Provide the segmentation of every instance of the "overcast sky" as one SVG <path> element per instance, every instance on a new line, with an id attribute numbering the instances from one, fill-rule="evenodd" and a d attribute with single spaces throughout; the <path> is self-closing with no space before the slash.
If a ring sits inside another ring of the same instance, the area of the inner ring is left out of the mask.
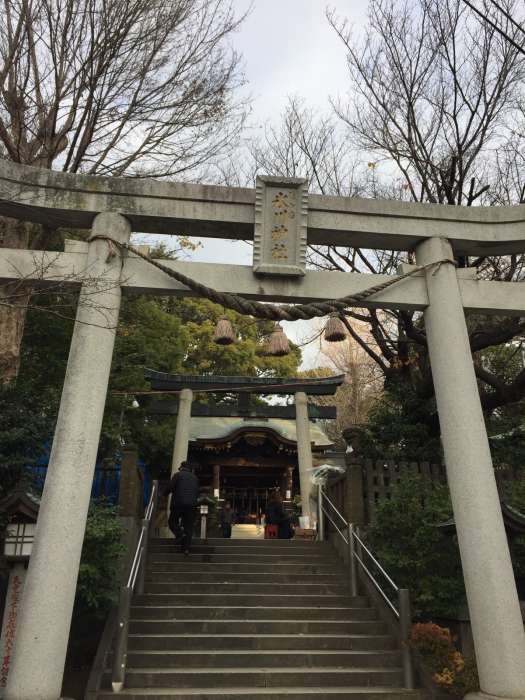
<path id="1" fill-rule="evenodd" d="M 307 99 L 310 104 L 328 109 L 328 95 L 345 94 L 348 86 L 347 69 L 344 47 L 325 17 L 326 2 L 322 0 L 253 0 L 233 0 L 238 13 L 243 14 L 252 5 L 251 13 L 233 39 L 234 47 L 244 55 L 247 84 L 245 90 L 254 96 L 252 123 L 262 124 L 269 119 L 277 121 L 284 110 L 288 95 L 296 94 Z M 191 256 L 193 261 L 252 265 L 252 247 L 241 242 L 235 243 L 213 239 L 202 239 L 203 246 Z M 353 24 L 356 37 L 361 33 L 366 21 L 366 0 L 339 0 L 330 4 L 341 17 L 348 17 Z M 309 329 L 306 323 L 285 324 L 288 337 L 297 341 L 303 338 Z M 317 352 L 313 344 L 303 349 L 304 367 L 317 365 Z"/>
<path id="2" fill-rule="evenodd" d="M 283 110 L 287 95 L 296 93 L 314 103 L 325 106 L 329 95 L 347 91 L 347 71 L 344 47 L 325 17 L 325 0 L 255 0 L 251 13 L 234 39 L 234 44 L 244 55 L 249 89 L 257 99 L 254 105 L 255 114 L 262 121 L 279 115 Z M 332 5 L 340 16 L 347 16 L 354 22 L 356 30 L 364 23 L 366 2 L 359 3 L 355 0 L 340 1 Z M 236 0 L 235 4 L 240 14 L 250 7 L 250 0 Z"/>

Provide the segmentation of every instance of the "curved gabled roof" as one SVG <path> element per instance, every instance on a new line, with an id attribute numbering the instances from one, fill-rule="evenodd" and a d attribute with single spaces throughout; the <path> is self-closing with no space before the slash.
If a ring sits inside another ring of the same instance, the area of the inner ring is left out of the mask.
<path id="1" fill-rule="evenodd" d="M 235 417 L 192 417 L 190 425 L 190 445 L 195 443 L 208 441 L 212 442 L 224 440 L 240 431 L 252 432 L 256 430 L 263 432 L 272 431 L 284 440 L 293 443 L 297 443 L 296 423 L 292 420 L 280 419 L 264 420 L 241 420 Z M 327 448 L 334 445 L 325 434 L 323 424 L 310 422 L 310 439 L 314 446 Z"/>
<path id="2" fill-rule="evenodd" d="M 518 534 L 525 534 L 525 515 L 521 513 L 504 501 L 500 499 L 500 505 L 505 526 Z M 437 526 L 437 529 L 445 533 L 452 533 L 456 531 L 455 517 Z"/>

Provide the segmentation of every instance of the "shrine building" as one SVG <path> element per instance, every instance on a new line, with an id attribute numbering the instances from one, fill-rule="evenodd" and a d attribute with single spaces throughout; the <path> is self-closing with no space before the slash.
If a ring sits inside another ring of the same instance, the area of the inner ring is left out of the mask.
<path id="1" fill-rule="evenodd" d="M 145 377 L 151 384 L 151 388 L 160 391 L 190 391 L 192 400 L 184 406 L 184 401 L 158 401 L 150 405 L 149 414 L 179 415 L 171 473 L 159 474 L 160 482 L 167 482 L 184 457 L 193 464 L 201 485 L 223 501 L 230 500 L 234 508 L 243 507 L 247 512 L 247 522 L 259 522 L 272 489 L 278 487 L 287 502 L 305 490 L 309 497 L 311 485 L 306 469 L 322 462 L 324 453 L 333 449 L 334 445 L 324 431 L 324 421 L 336 418 L 336 408 L 332 406 L 318 406 L 307 402 L 308 433 L 306 441 L 298 428 L 296 403 L 284 406 L 252 403 L 252 395 L 333 395 L 344 379 L 344 375 L 315 379 L 167 375 L 145 369 Z M 220 403 L 204 403 L 193 400 L 193 393 L 209 393 Z M 185 425 L 181 419 L 181 409 L 191 413 Z"/>

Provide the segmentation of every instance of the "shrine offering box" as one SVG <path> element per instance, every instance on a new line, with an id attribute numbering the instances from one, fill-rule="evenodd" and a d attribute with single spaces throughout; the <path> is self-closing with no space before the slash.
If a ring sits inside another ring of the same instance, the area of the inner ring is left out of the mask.
<path id="1" fill-rule="evenodd" d="M 308 529 L 298 529 L 298 528 L 294 530 L 294 539 L 316 539 L 317 535 L 316 530 Z"/>

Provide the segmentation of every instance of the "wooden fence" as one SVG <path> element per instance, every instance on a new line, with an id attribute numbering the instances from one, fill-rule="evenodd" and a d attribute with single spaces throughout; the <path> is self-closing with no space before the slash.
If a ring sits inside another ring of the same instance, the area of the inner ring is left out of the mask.
<path id="1" fill-rule="evenodd" d="M 363 460 L 363 495 L 365 503 L 365 512 L 366 522 L 370 521 L 375 509 L 375 505 L 379 500 L 390 497 L 394 488 L 401 480 L 406 479 L 407 473 L 421 474 L 427 480 L 429 491 L 431 488 L 431 481 L 436 481 L 442 484 L 446 483 L 446 474 L 444 468 L 437 464 L 409 462 L 401 462 L 396 465 L 394 461 L 376 461 L 375 465 L 371 460 Z"/>
<path id="2" fill-rule="evenodd" d="M 395 485 L 405 478 L 408 473 L 421 474 L 427 481 L 429 490 L 433 481 L 443 484 L 447 484 L 446 471 L 443 465 L 426 462 L 408 462 L 381 461 L 363 460 L 360 465 L 349 465 L 347 473 L 328 480 L 327 495 L 339 511 L 348 521 L 363 524 L 369 523 L 378 501 L 385 498 L 390 498 Z M 494 470 L 499 495 L 502 500 L 506 497 L 507 484 L 523 481 L 525 477 L 525 470 L 503 469 L 498 468 Z"/>

